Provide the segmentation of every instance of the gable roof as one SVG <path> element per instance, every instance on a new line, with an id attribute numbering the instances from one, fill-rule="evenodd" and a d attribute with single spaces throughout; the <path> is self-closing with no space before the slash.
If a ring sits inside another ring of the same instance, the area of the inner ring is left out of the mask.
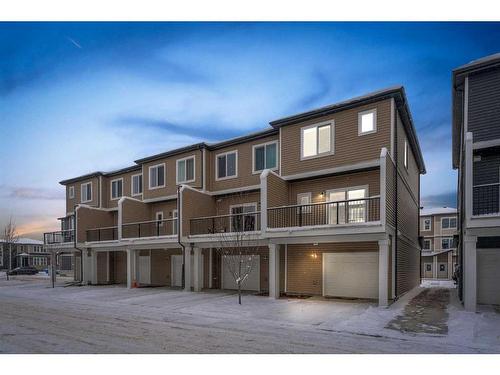
<path id="1" fill-rule="evenodd" d="M 435 207 L 431 208 L 424 208 L 420 209 L 420 216 L 428 216 L 444 214 L 457 214 L 457 210 L 456 208 L 446 207 Z"/>

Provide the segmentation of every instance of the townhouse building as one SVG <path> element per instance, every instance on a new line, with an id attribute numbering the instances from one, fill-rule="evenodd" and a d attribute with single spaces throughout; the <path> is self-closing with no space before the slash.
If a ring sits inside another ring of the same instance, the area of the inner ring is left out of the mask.
<path id="1" fill-rule="evenodd" d="M 459 294 L 467 310 L 475 311 L 477 303 L 490 304 L 500 304 L 500 128 L 500 53 L 471 62 L 455 69 L 452 75 L 452 90 L 453 112 L 452 128 L 453 168 L 458 170 L 459 250 L 459 262 L 461 269 L 461 279 L 459 285 Z"/>
<path id="2" fill-rule="evenodd" d="M 229 236 L 241 231 L 250 237 L 257 264 L 242 288 L 276 298 L 282 295 L 316 295 L 339 297 L 376 299 L 382 307 L 420 283 L 419 207 L 420 174 L 425 173 L 425 167 L 403 87 L 393 87 L 314 110 L 273 121 L 268 129 L 214 144 L 201 143 L 136 160 L 134 166 L 109 173 L 97 172 L 61 181 L 66 188 L 67 204 L 66 214 L 61 220 L 61 231 L 45 234 L 45 242 L 52 248 L 76 252 L 77 276 L 86 284 L 123 283 L 130 287 L 137 285 L 183 287 L 187 290 L 200 291 L 205 288 L 236 289 L 217 248 L 226 246 L 220 240 L 220 231 Z"/>
<path id="3" fill-rule="evenodd" d="M 448 280 L 452 279 L 453 273 L 458 263 L 458 258 L 456 244 L 456 237 L 458 236 L 457 213 L 457 209 L 446 207 L 438 207 L 436 208 L 421 209 L 420 214 L 420 233 L 422 240 L 421 274 L 423 279 L 435 279 Z"/>
<path id="4" fill-rule="evenodd" d="M 11 244 L 7 243 L 2 239 L 0 239 L 0 269 L 8 270 L 10 261 L 10 269 L 13 269 L 17 267 L 28 266 L 33 266 L 39 269 L 46 268 L 48 260 L 48 254 L 45 248 L 44 242 L 28 238 L 21 237 L 16 240 L 16 242 Z"/>

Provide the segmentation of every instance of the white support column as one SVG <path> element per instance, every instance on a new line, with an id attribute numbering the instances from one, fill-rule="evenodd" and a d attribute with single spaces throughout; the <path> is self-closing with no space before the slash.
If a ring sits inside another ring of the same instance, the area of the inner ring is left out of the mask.
<path id="1" fill-rule="evenodd" d="M 213 250 L 214 249 L 210 248 L 209 253 L 209 283 L 208 287 L 211 289 L 213 286 L 213 276 L 212 272 L 213 266 Z"/>
<path id="2" fill-rule="evenodd" d="M 437 263 L 438 256 L 436 255 L 434 256 L 433 257 L 433 279 L 437 279 L 438 277 L 437 278 L 438 261 Z"/>
<path id="3" fill-rule="evenodd" d="M 97 285 L 97 252 L 94 250 L 92 250 L 91 257 L 91 262 L 92 266 L 91 269 L 91 282 L 93 285 Z"/>
<path id="4" fill-rule="evenodd" d="M 279 245 L 273 244 L 269 244 L 269 295 L 270 298 L 278 299 L 280 295 L 280 277 L 279 273 L 280 269 L 279 268 L 280 264 L 279 259 L 280 259 L 279 252 Z"/>
<path id="5" fill-rule="evenodd" d="M 477 236 L 470 236 L 466 235 L 463 240 L 464 250 L 464 269 L 460 271 L 463 282 L 463 296 L 464 306 L 467 311 L 476 311 L 477 276 L 476 261 L 477 257 L 476 248 Z"/>
<path id="6" fill-rule="evenodd" d="M 194 270 L 193 268 L 194 276 L 194 283 L 193 287 L 195 292 L 201 292 L 201 291 L 203 287 L 203 260 L 202 249 L 198 247 L 193 247 L 194 257 Z"/>
<path id="7" fill-rule="evenodd" d="M 191 247 L 186 247 L 184 257 L 185 255 L 184 262 L 184 273 L 185 285 L 184 290 L 187 291 L 191 291 L 191 271 L 192 273 L 191 266 Z"/>
<path id="8" fill-rule="evenodd" d="M 133 282 L 134 282 L 136 277 L 135 273 L 136 257 L 136 251 L 131 249 L 126 249 L 127 255 L 127 288 L 132 288 Z"/>
<path id="9" fill-rule="evenodd" d="M 379 240 L 379 294 L 379 306 L 384 307 L 388 305 L 388 289 L 389 251 L 389 239 Z"/>

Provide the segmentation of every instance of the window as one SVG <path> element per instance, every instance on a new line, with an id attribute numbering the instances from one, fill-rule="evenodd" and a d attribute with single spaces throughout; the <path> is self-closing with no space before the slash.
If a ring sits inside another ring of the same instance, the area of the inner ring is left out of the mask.
<path id="1" fill-rule="evenodd" d="M 231 221 L 231 232 L 254 231 L 258 228 L 256 228 L 257 215 L 252 213 L 257 211 L 257 203 L 251 203 L 249 204 L 239 205 L 230 207 Z"/>
<path id="2" fill-rule="evenodd" d="M 431 240 L 429 239 L 424 239 L 423 245 L 423 249 L 426 250 L 431 250 Z"/>
<path id="3" fill-rule="evenodd" d="M 440 272 L 445 272 L 445 265 L 444 264 L 440 264 Z"/>
<path id="4" fill-rule="evenodd" d="M 441 248 L 444 249 L 451 249 L 453 246 L 453 238 L 442 238 L 441 243 Z"/>
<path id="5" fill-rule="evenodd" d="M 277 142 L 274 142 L 261 145 L 257 145 L 253 147 L 253 172 L 257 172 L 261 171 L 265 169 L 277 169 Z"/>
<path id="6" fill-rule="evenodd" d="M 424 225 L 423 225 L 424 227 L 423 231 L 427 231 L 431 230 L 431 219 L 424 219 Z"/>
<path id="7" fill-rule="evenodd" d="M 358 113 L 358 135 L 363 135 L 373 133 L 377 132 L 376 131 L 376 109 L 372 109 L 372 110 L 365 111 Z"/>
<path id="8" fill-rule="evenodd" d="M 328 205 L 328 208 L 329 224 L 336 224 L 355 223 L 365 222 L 367 213 L 366 199 L 368 191 L 367 187 L 359 187 L 355 188 L 339 189 L 327 191 L 327 202 L 334 202 Z"/>
<path id="9" fill-rule="evenodd" d="M 301 193 L 297 194 L 297 204 L 300 205 L 307 205 L 311 204 L 312 196 L 311 197 L 311 192 L 307 192 L 305 193 Z M 297 213 L 311 213 L 311 206 L 305 206 L 307 207 L 297 208 Z"/>
<path id="10" fill-rule="evenodd" d="M 149 168 L 149 188 L 152 189 L 160 188 L 165 187 L 165 164 L 161 164 L 157 165 L 151 166 Z"/>
<path id="11" fill-rule="evenodd" d="M 69 186 L 68 189 L 68 198 L 70 199 L 74 199 L 74 186 Z"/>
<path id="12" fill-rule="evenodd" d="M 195 160 L 194 156 L 178 160 L 177 161 L 177 168 L 176 177 L 177 183 L 182 183 L 193 182 L 195 179 L 194 175 L 195 167 Z"/>
<path id="13" fill-rule="evenodd" d="M 457 223 L 456 218 L 443 218 L 442 217 L 441 222 L 442 229 L 450 229 L 455 228 L 457 227 Z"/>
<path id="14" fill-rule="evenodd" d="M 426 270 L 427 272 L 431 272 L 432 268 L 432 265 L 430 264 L 426 264 Z"/>
<path id="15" fill-rule="evenodd" d="M 232 151 L 226 153 L 217 155 L 216 160 L 216 180 L 222 180 L 235 177 L 237 176 L 237 151 Z"/>
<path id="16" fill-rule="evenodd" d="M 311 127 L 301 128 L 301 158 L 304 159 L 334 152 L 333 151 L 333 123 L 327 123 L 325 124 L 315 125 Z"/>
<path id="17" fill-rule="evenodd" d="M 81 202 L 83 203 L 87 202 L 92 201 L 92 183 L 90 182 L 82 184 L 81 185 Z"/>
<path id="18" fill-rule="evenodd" d="M 158 227 L 162 227 L 163 225 L 163 218 L 164 220 L 163 212 L 156 212 L 155 217 L 156 223 Z"/>
<path id="19" fill-rule="evenodd" d="M 408 144 L 406 140 L 405 139 L 404 148 L 404 166 L 407 170 L 408 166 Z"/>
<path id="20" fill-rule="evenodd" d="M 172 218 L 174 219 L 172 222 L 172 234 L 176 235 L 177 233 L 178 235 L 178 210 L 176 209 L 172 211 Z"/>
<path id="21" fill-rule="evenodd" d="M 131 195 L 134 196 L 141 195 L 143 191 L 142 180 L 142 174 L 138 174 L 136 175 L 132 175 L 131 186 Z"/>
<path id="22" fill-rule="evenodd" d="M 121 179 L 116 179 L 111 181 L 111 200 L 115 200 L 119 198 L 123 195 L 123 178 L 119 178 Z"/>

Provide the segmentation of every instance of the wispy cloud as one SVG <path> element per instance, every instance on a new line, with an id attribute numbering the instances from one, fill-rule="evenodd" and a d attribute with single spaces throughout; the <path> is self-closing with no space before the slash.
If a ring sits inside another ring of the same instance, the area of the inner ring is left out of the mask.
<path id="1" fill-rule="evenodd" d="M 82 49 L 82 46 L 76 41 L 72 38 L 68 37 L 66 37 L 67 40 L 76 47 L 80 49 Z"/>
<path id="2" fill-rule="evenodd" d="M 457 203 L 457 199 L 456 192 L 452 191 L 448 192 L 444 192 L 444 193 L 425 196 L 421 198 L 421 206 L 428 208 L 433 207 L 456 207 Z"/>
<path id="3" fill-rule="evenodd" d="M 4 197 L 13 198 L 23 200 L 60 200 L 64 199 L 64 192 L 52 189 L 35 188 L 27 187 L 20 187 L 12 186 L 0 185 L 0 189 L 4 192 Z"/>

